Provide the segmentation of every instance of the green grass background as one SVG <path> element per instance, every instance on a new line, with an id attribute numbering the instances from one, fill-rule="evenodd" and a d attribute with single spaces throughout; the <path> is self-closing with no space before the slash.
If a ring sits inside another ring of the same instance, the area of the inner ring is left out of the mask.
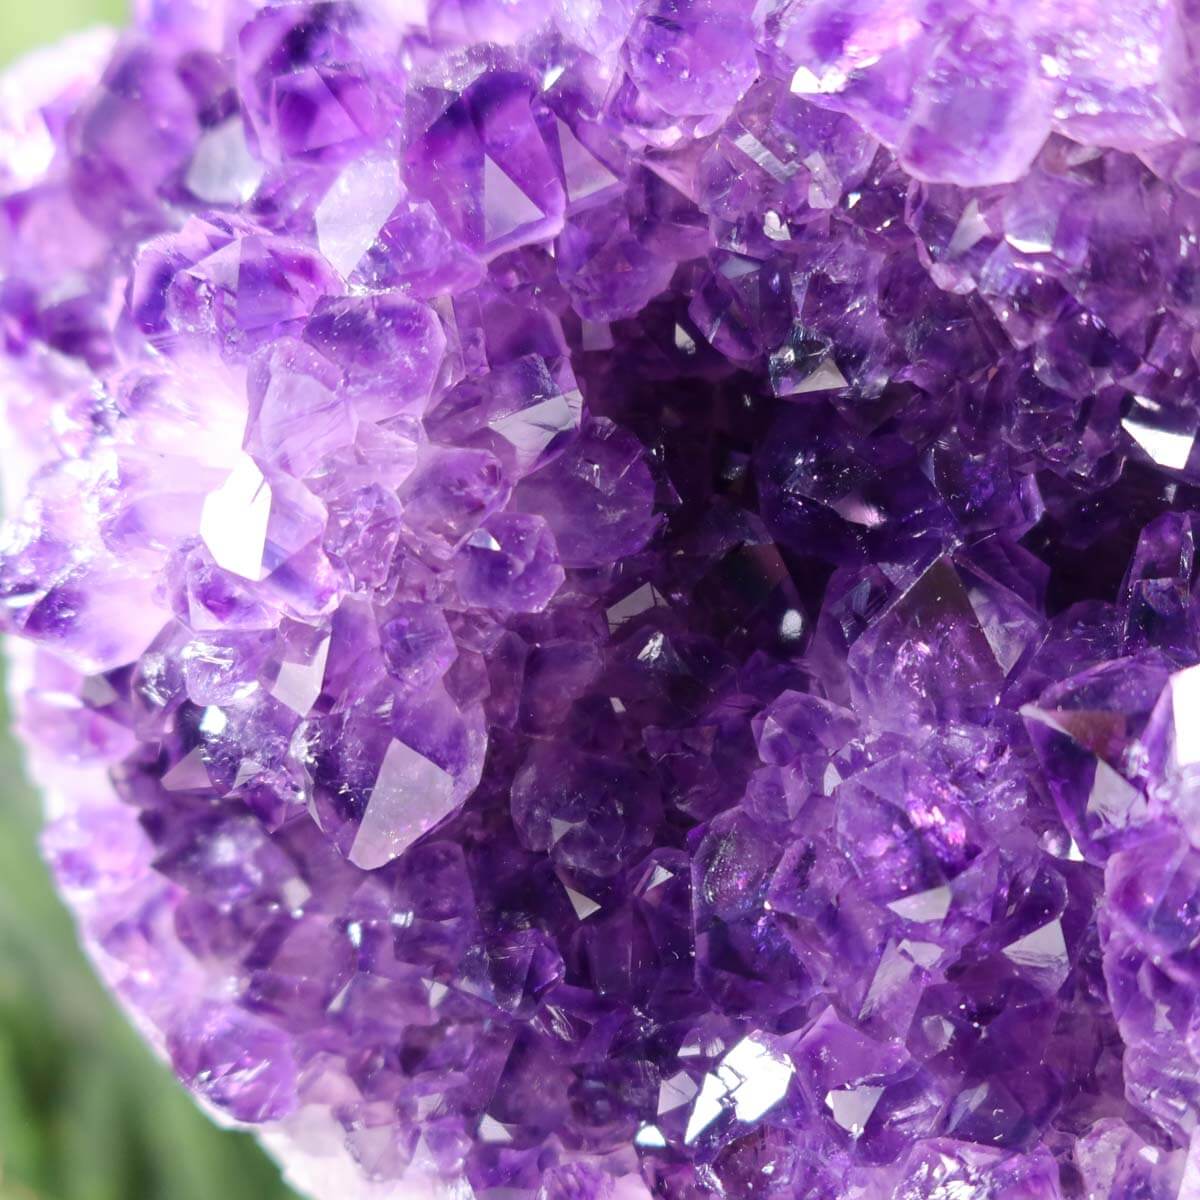
<path id="1" fill-rule="evenodd" d="M 0 57 L 6 62 L 28 49 L 44 44 L 69 32 L 100 23 L 120 23 L 128 10 L 126 0 L 0 0 Z"/>
<path id="2" fill-rule="evenodd" d="M 19 753 L 8 733 L 8 719 L 0 701 L 0 1200 L 284 1200 L 288 1195 L 275 1170 L 250 1138 L 216 1129 L 201 1115 L 181 1088 L 143 1046 L 92 977 L 74 939 L 72 924 L 54 895 L 36 849 L 37 805 L 22 774 Z M 0 0 L 0 62 L 5 63 L 27 50 L 89 25 L 123 20 L 124 0 Z"/>

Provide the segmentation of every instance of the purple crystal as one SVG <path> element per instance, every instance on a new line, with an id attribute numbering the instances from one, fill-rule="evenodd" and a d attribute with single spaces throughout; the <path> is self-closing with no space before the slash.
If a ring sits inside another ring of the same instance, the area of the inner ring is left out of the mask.
<path id="1" fill-rule="evenodd" d="M 457 582 L 460 596 L 466 603 L 502 612 L 539 612 L 545 609 L 565 580 L 565 571 L 558 561 L 556 545 L 544 521 L 536 516 L 516 513 L 501 513 L 491 518 L 473 534 L 458 556 Z"/>
<path id="2" fill-rule="evenodd" d="M 46 798 L 45 853 L 104 978 L 187 1084 L 225 1119 L 255 1127 L 299 1187 L 322 1200 L 836 1200 L 1195 1200 L 1200 1176 L 1200 609 L 1195 546 L 1200 510 L 1200 14 L 1191 0 L 946 5 L 925 0 L 137 0 L 133 26 L 35 57 L 0 78 L 0 382 L 7 420 L 0 593 L 22 731 Z"/>

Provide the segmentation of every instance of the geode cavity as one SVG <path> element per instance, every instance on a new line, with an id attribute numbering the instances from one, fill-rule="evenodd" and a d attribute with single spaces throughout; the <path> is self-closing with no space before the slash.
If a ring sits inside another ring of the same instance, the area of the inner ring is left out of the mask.
<path id="1" fill-rule="evenodd" d="M 407 0 L 266 4 L 248 0 L 142 0 L 129 33 L 93 35 L 16 67 L 0 85 L 0 394 L 7 410 L 8 523 L 0 579 L 23 731 L 47 799 L 46 853 L 100 971 L 181 1077 L 223 1118 L 256 1125 L 298 1185 L 325 1200 L 1195 1200 L 1200 1188 L 1200 746 L 1200 451 L 1200 11 L 1192 0 Z"/>

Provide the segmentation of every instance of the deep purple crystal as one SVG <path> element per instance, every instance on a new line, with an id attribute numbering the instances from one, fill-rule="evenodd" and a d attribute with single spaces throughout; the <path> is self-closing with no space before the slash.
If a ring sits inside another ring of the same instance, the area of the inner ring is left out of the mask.
<path id="1" fill-rule="evenodd" d="M 298 1185 L 322 1200 L 1195 1200 L 1200 1194 L 1200 406 L 1200 11 L 1192 0 L 941 2 L 930 0 L 139 0 L 129 33 L 93 35 L 19 65 L 0 81 L 0 372 L 9 516 L 0 573 L 21 724 L 48 806 L 44 848 L 100 972 L 187 1085 L 227 1119 L 255 1126 Z"/>

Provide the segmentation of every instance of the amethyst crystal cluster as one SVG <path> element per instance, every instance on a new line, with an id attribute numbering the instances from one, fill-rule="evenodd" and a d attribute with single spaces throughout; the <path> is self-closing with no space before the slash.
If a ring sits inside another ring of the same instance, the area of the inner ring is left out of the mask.
<path id="1" fill-rule="evenodd" d="M 9 515 L 0 579 L 23 728 L 48 801 L 45 850 L 100 970 L 155 1045 L 218 1116 L 256 1125 L 299 1184 L 318 1196 L 472 1200 L 1173 1200 L 1200 1197 L 1200 365 L 1200 10 L 1194 0 L 363 0 L 329 3 L 145 0 L 128 35 L 96 35 L 15 69 L 0 86 L 0 323 Z"/>

